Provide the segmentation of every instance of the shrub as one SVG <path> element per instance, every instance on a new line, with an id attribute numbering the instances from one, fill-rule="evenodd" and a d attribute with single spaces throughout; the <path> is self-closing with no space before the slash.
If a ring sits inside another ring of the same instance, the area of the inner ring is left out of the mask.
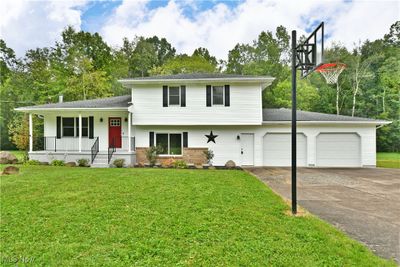
<path id="1" fill-rule="evenodd" d="M 117 167 L 118 168 L 122 168 L 124 165 L 125 159 L 116 159 L 113 161 L 113 165 Z"/>
<path id="2" fill-rule="evenodd" d="M 206 155 L 207 163 L 211 165 L 212 164 L 212 160 L 214 157 L 214 152 L 212 150 L 208 149 L 207 151 L 204 151 L 205 157 Z"/>
<path id="3" fill-rule="evenodd" d="M 187 165 L 185 161 L 183 160 L 177 160 L 174 162 L 173 163 L 174 168 L 183 169 L 187 168 Z"/>
<path id="4" fill-rule="evenodd" d="M 36 165 L 40 165 L 41 164 L 40 161 L 36 160 L 27 160 L 29 161 L 25 161 L 24 165 L 29 165 L 27 166 Z"/>
<path id="5" fill-rule="evenodd" d="M 50 165 L 55 166 L 65 166 L 65 162 L 62 160 L 53 160 Z"/>
<path id="6" fill-rule="evenodd" d="M 81 158 L 83 159 L 78 159 L 77 162 L 79 167 L 88 167 L 89 165 L 89 160 L 85 158 Z"/>
<path id="7" fill-rule="evenodd" d="M 175 160 L 174 158 L 170 158 L 166 159 L 162 164 L 162 167 L 167 168 L 172 167 L 174 166 Z"/>
<path id="8" fill-rule="evenodd" d="M 162 150 L 162 148 L 158 146 L 152 146 L 147 149 L 146 150 L 146 157 L 150 165 L 150 166 L 154 166 L 156 164 L 157 156 Z"/>

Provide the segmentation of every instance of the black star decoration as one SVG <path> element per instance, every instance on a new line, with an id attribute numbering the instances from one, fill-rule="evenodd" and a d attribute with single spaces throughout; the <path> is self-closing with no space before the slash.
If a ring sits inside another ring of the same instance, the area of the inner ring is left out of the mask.
<path id="1" fill-rule="evenodd" d="M 205 135 L 208 139 L 207 143 L 212 142 L 216 143 L 215 140 L 216 137 L 218 137 L 218 135 L 214 135 L 212 131 L 211 131 L 209 135 Z"/>

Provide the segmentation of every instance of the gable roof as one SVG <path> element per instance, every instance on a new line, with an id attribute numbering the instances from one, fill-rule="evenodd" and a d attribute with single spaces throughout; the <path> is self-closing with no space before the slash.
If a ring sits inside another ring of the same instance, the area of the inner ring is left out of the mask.
<path id="1" fill-rule="evenodd" d="M 297 121 L 312 122 L 367 122 L 381 124 L 385 124 L 390 123 L 389 121 L 379 120 L 367 118 L 359 117 L 354 117 L 341 115 L 329 114 L 314 112 L 305 111 L 297 110 Z M 274 109 L 263 109 L 263 122 L 274 122 L 291 121 L 291 109 L 283 108 L 276 108 Z"/>
<path id="2" fill-rule="evenodd" d="M 22 107 L 15 109 L 21 111 L 35 110 L 58 109 L 97 109 L 110 108 L 108 109 L 117 108 L 128 108 L 129 104 L 131 100 L 131 95 L 125 95 L 121 96 L 86 100 L 75 101 L 56 103 L 39 105 Z"/>
<path id="3" fill-rule="evenodd" d="M 165 82 L 180 82 L 185 81 L 185 83 L 206 82 L 230 82 L 253 83 L 259 83 L 265 86 L 269 85 L 275 78 L 268 76 L 261 76 L 243 75 L 235 74 L 213 73 L 192 73 L 188 74 L 162 75 L 153 76 L 122 79 L 118 80 L 124 85 L 143 84 L 157 84 Z"/>

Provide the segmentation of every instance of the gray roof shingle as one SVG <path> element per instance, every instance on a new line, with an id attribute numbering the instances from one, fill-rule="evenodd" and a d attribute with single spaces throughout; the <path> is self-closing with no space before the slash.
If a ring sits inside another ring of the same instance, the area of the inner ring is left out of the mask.
<path id="1" fill-rule="evenodd" d="M 16 110 L 36 109 L 41 110 L 39 109 L 66 108 L 64 109 L 73 108 L 121 108 L 128 107 L 131 100 L 131 95 L 124 95 L 122 96 L 118 96 L 112 97 L 87 100 L 74 101 L 58 103 L 47 104 L 31 106 L 21 107 Z"/>
<path id="2" fill-rule="evenodd" d="M 384 122 L 381 120 L 377 120 L 368 118 L 356 117 L 346 116 L 342 115 L 326 114 L 322 113 L 312 112 L 297 110 L 297 121 L 327 121 L 338 122 L 336 121 L 343 122 L 347 121 L 370 122 Z M 274 109 L 263 109 L 263 121 L 291 121 L 291 110 L 284 108 L 278 108 Z"/>

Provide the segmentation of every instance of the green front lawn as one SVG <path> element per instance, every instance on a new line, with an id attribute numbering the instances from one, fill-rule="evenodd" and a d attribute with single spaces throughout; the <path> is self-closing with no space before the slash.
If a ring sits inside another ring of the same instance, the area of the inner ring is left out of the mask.
<path id="1" fill-rule="evenodd" d="M 132 265 L 145 266 L 175 265 L 204 266 L 258 266 L 262 265 L 283 266 L 395 266 L 395 264 L 377 257 L 365 247 L 314 216 L 294 217 L 286 215 L 289 209 L 283 201 L 261 182 L 243 171 L 147 169 L 98 169 L 40 166 L 21 166 L 21 175 L 1 176 L 1 257 L 33 257 L 35 265 L 116 266 Z"/>
<path id="2" fill-rule="evenodd" d="M 398 152 L 378 152 L 377 155 L 377 167 L 390 168 L 400 168 L 400 153 Z"/>

